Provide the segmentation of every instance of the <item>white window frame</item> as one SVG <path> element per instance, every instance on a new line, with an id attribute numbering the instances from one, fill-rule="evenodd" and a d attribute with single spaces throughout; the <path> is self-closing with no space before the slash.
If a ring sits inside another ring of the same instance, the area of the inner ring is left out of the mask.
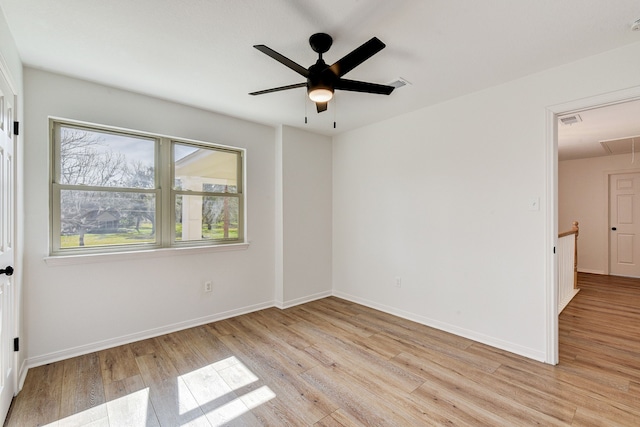
<path id="1" fill-rule="evenodd" d="M 220 248 L 228 245 L 245 244 L 245 197 L 244 184 L 245 150 L 240 148 L 149 133 L 65 119 L 49 118 L 51 156 L 50 179 L 50 257 L 73 255 L 90 255 L 145 251 L 161 249 L 202 247 Z M 64 185 L 60 183 L 60 127 L 69 127 L 105 133 L 155 140 L 154 188 L 150 189 L 119 187 L 97 187 L 82 185 Z M 65 248 L 61 247 L 62 222 L 61 217 L 61 190 L 72 190 L 146 193 L 155 195 L 155 227 L 156 241 L 152 243 L 145 243 Z M 221 193 L 180 190 L 174 189 L 173 185 L 175 176 L 173 152 L 174 143 L 204 149 L 237 154 L 237 193 Z M 238 228 L 237 237 L 223 239 L 176 240 L 176 221 L 175 208 L 176 198 L 180 195 L 223 197 L 238 198 Z"/>

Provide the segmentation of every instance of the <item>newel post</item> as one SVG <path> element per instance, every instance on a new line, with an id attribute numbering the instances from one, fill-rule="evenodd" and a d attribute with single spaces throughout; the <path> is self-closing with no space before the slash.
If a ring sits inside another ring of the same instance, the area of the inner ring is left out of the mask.
<path id="1" fill-rule="evenodd" d="M 574 289 L 578 289 L 578 274 L 577 270 L 578 258 L 578 241 L 579 229 L 579 225 L 578 221 L 573 221 L 573 224 L 572 231 L 575 232 L 574 236 L 575 240 L 574 251 Z"/>

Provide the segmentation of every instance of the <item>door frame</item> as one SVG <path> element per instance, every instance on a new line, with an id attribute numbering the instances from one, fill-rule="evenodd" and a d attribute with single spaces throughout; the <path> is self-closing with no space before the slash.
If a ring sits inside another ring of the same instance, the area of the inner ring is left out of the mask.
<path id="1" fill-rule="evenodd" d="M 558 116 L 620 103 L 640 99 L 640 86 L 629 88 L 592 96 L 545 107 L 546 135 L 545 153 L 546 157 L 546 202 L 545 223 L 546 261 L 545 265 L 546 273 L 546 302 L 545 306 L 546 326 L 546 355 L 545 362 L 554 365 L 559 363 L 559 341 L 557 295 L 558 289 L 558 269 L 556 251 L 558 237 L 558 137 L 557 126 Z"/>

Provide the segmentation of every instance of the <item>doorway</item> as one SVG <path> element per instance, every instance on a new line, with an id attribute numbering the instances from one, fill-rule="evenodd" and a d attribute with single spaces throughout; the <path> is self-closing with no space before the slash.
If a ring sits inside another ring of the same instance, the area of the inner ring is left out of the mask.
<path id="1" fill-rule="evenodd" d="M 586 112 L 634 101 L 640 100 L 640 87 L 636 87 L 553 106 L 547 108 L 547 141 L 548 187 L 547 231 L 550 250 L 548 251 L 547 300 L 547 363 L 558 364 L 558 341 L 557 282 L 558 267 L 555 253 L 551 250 L 557 245 L 558 228 L 567 227 L 559 223 L 559 175 L 558 168 L 561 157 L 562 148 L 559 144 L 560 127 L 564 123 L 558 119 L 569 116 L 583 114 Z M 608 252 L 609 246 L 608 207 L 608 176 L 601 173 L 597 179 L 596 186 L 604 185 L 602 198 L 596 201 L 603 206 L 589 210 L 602 215 L 603 220 L 592 223 L 588 220 L 582 220 L 572 216 L 571 221 L 576 220 L 580 221 L 580 229 L 579 246 L 583 248 L 589 229 L 604 240 L 603 246 L 605 255 L 599 274 L 609 274 Z M 621 172 L 627 172 L 632 168 L 640 169 L 640 157 L 637 165 L 627 165 L 617 168 Z M 604 149 L 598 140 L 597 141 L 597 149 Z M 580 259 L 585 259 L 578 254 L 580 268 Z M 606 153 L 589 156 L 595 157 Z M 563 223 L 567 221 L 564 217 Z"/>

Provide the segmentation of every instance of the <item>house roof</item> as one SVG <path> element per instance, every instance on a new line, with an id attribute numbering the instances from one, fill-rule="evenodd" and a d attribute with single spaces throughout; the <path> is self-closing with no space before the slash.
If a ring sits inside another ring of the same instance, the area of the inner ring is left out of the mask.
<path id="1" fill-rule="evenodd" d="M 266 124 L 286 124 L 329 135 L 352 129 L 631 43 L 640 42 L 640 32 L 631 31 L 631 26 L 640 16 L 640 3 L 636 0 L 547 0 L 525 1 L 501 0 L 477 1 L 449 0 L 332 0 L 318 1 L 256 0 L 231 1 L 83 0 L 0 0 L 1 5 L 25 65 L 138 92 Z M 388 46 L 345 77 L 386 84 L 401 77 L 412 83 L 386 96 L 339 91 L 326 113 L 317 114 L 313 105 L 306 100 L 304 88 L 253 97 L 248 92 L 305 81 L 298 75 L 252 47 L 263 43 L 307 68 L 318 58 L 308 45 L 308 37 L 317 31 L 332 34 L 335 44 L 323 57 L 330 64 L 375 35 Z"/>
<path id="2" fill-rule="evenodd" d="M 191 190 L 201 190 L 202 183 L 216 183 L 224 185 L 237 185 L 238 167 L 237 154 L 223 151 L 202 149 L 198 149 L 185 156 L 180 159 L 175 161 L 175 177 L 179 179 L 194 180 L 200 188 L 187 188 Z"/>

